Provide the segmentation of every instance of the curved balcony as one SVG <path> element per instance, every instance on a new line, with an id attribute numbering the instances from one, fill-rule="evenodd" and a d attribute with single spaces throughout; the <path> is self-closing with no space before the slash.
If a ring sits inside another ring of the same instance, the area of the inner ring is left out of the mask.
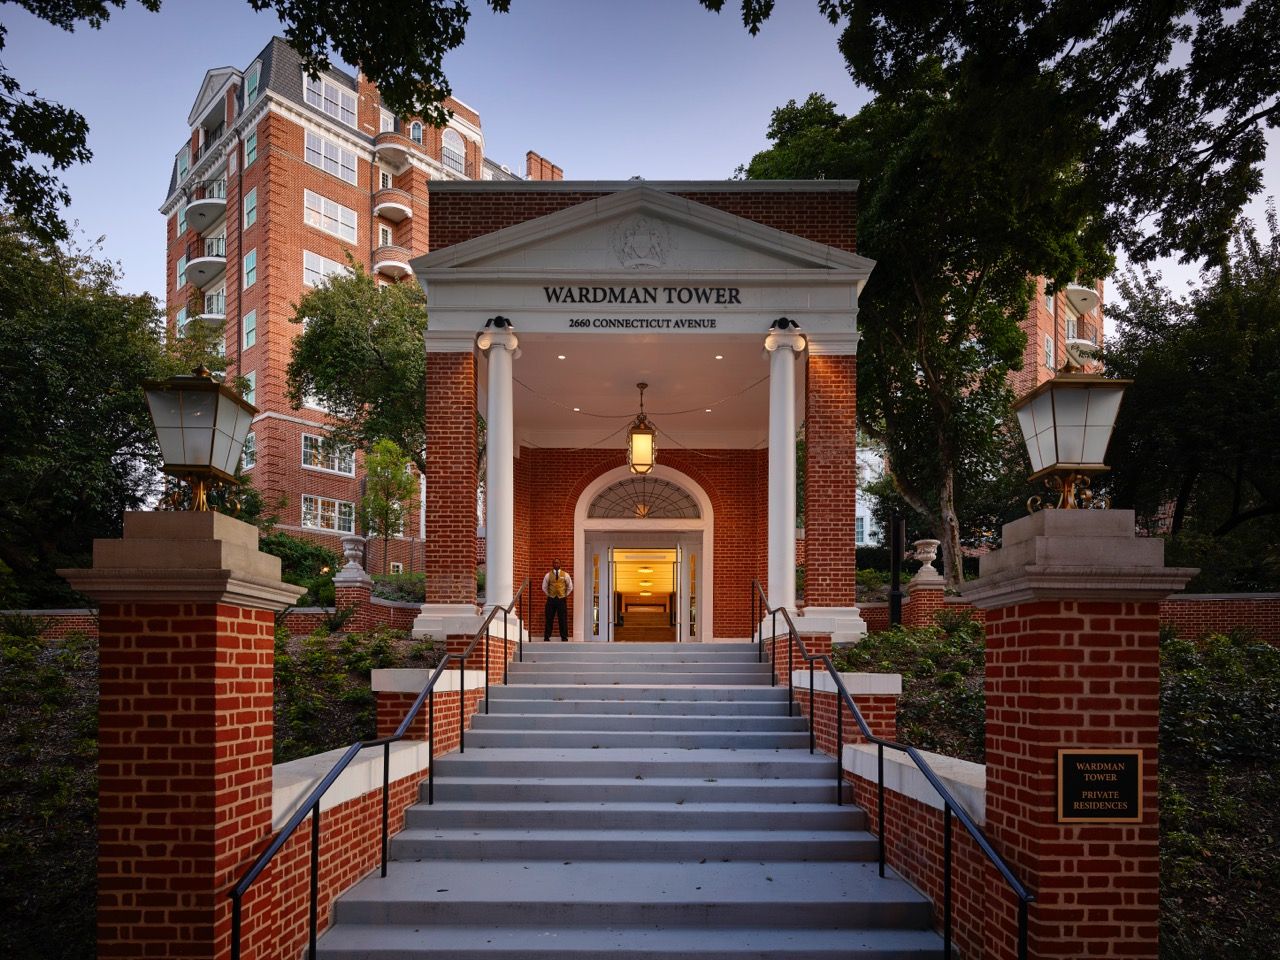
<path id="1" fill-rule="evenodd" d="M 226 315 L 226 299 L 225 294 L 206 294 L 203 299 L 203 304 L 196 313 L 194 318 L 203 322 L 214 324 L 225 321 Z"/>
<path id="2" fill-rule="evenodd" d="M 412 203 L 412 197 L 408 192 L 397 188 L 384 188 L 374 193 L 374 215 L 392 222 L 398 223 L 413 216 Z"/>
<path id="3" fill-rule="evenodd" d="M 1068 302 L 1077 313 L 1083 316 L 1093 310 L 1100 303 L 1100 298 L 1095 288 L 1073 283 L 1069 283 L 1066 288 L 1065 293 Z"/>
<path id="4" fill-rule="evenodd" d="M 387 162 L 394 166 L 399 167 L 404 165 L 415 148 L 414 142 L 401 133 L 393 131 L 385 131 L 376 135 L 374 139 L 374 149 L 377 159 Z"/>
<path id="5" fill-rule="evenodd" d="M 204 286 L 214 281 L 226 271 L 225 238 L 215 237 L 195 240 L 188 245 L 187 253 L 186 280 L 197 286 Z"/>
<path id="6" fill-rule="evenodd" d="M 373 271 L 398 280 L 409 275 L 412 271 L 409 261 L 411 256 L 410 252 L 405 248 L 395 245 L 378 247 L 373 254 Z"/>
<path id="7" fill-rule="evenodd" d="M 198 181 L 190 186 L 190 198 L 185 209 L 185 218 L 189 227 L 201 233 L 213 226 L 225 214 L 226 204 L 226 184 L 224 179 Z"/>

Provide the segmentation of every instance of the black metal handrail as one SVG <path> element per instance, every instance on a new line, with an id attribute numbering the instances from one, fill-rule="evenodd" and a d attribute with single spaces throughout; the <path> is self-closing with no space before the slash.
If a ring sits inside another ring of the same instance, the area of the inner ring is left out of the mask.
<path id="1" fill-rule="evenodd" d="M 821 660 L 836 687 L 836 803 L 842 804 L 843 768 L 841 753 L 843 746 L 843 708 L 847 706 L 863 737 L 877 747 L 878 775 L 877 795 L 879 876 L 884 877 L 886 862 L 884 782 L 884 749 L 889 748 L 905 753 L 943 800 L 944 808 L 943 871 L 944 957 L 952 958 L 952 816 L 959 820 L 979 848 L 1001 875 L 1019 900 L 1018 960 L 1028 960 L 1028 905 L 1036 899 L 1017 878 L 967 811 L 949 791 L 916 748 L 874 735 L 842 680 L 829 655 L 808 653 L 789 613 L 784 606 L 769 608 L 767 596 L 758 580 L 753 580 L 751 602 L 754 640 L 760 644 L 759 661 L 763 663 L 764 619 L 772 616 L 771 683 L 777 685 L 777 616 L 782 614 L 788 638 L 788 706 L 790 715 L 794 698 L 793 653 L 797 648 L 809 667 L 809 717 L 810 753 L 814 752 L 815 732 L 814 695 L 814 663 Z"/>
<path id="2" fill-rule="evenodd" d="M 428 803 L 434 803 L 434 687 L 454 658 L 459 663 L 459 749 L 463 753 L 465 730 L 465 664 L 483 637 L 484 642 L 485 714 L 489 707 L 489 628 L 498 614 L 502 615 L 504 644 L 508 638 L 508 615 L 519 606 L 518 648 L 521 652 L 526 614 L 525 598 L 529 582 L 527 577 L 508 605 L 492 608 L 462 654 L 445 654 L 392 736 L 352 743 L 332 768 L 296 809 L 271 843 L 246 871 L 228 894 L 232 901 L 231 959 L 239 960 L 241 951 L 242 899 L 251 886 L 308 815 L 312 817 L 310 861 L 309 926 L 308 960 L 316 960 L 318 926 L 318 883 L 321 798 L 363 749 L 379 746 L 383 747 L 383 777 L 381 831 L 381 877 L 387 877 L 389 830 L 389 773 L 391 744 L 402 740 L 425 702 L 428 709 Z M 503 684 L 507 678 L 507 656 L 503 653 Z"/>

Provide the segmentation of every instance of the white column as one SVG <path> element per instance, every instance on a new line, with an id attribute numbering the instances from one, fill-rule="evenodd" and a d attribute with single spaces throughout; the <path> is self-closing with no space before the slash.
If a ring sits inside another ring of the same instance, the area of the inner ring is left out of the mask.
<path id="1" fill-rule="evenodd" d="M 519 354 L 517 337 L 509 328 L 485 330 L 478 339 L 478 346 L 488 354 L 488 396 L 486 462 L 486 603 L 488 608 L 510 604 L 514 594 L 514 442 L 512 362 Z"/>
<path id="2" fill-rule="evenodd" d="M 796 490 L 795 446 L 797 426 L 795 404 L 796 370 L 797 356 L 805 347 L 805 339 L 797 331 L 774 328 L 767 337 L 764 345 L 770 356 L 769 441 L 768 474 L 768 600 L 771 607 L 782 606 L 795 611 Z"/>

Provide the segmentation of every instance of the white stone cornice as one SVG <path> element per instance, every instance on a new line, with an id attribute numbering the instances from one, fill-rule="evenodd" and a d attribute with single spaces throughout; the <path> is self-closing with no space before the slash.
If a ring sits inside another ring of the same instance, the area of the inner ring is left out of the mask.
<path id="1" fill-rule="evenodd" d="M 434 331 L 429 329 L 424 333 L 425 352 L 430 353 L 471 353 L 475 346 L 475 335 L 469 332 L 447 331 Z"/>
<path id="2" fill-rule="evenodd" d="M 807 334 L 807 347 L 810 355 L 856 355 L 859 341 L 861 336 L 860 332 L 831 332 L 811 333 Z"/>

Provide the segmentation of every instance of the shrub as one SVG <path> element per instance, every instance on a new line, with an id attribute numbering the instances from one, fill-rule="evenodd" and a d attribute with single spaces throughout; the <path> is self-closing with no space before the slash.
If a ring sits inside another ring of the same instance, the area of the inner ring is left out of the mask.
<path id="1" fill-rule="evenodd" d="M 374 596 L 391 601 L 425 603 L 425 584 L 426 578 L 424 573 L 402 573 L 400 574 L 374 575 L 372 592 Z"/>
<path id="2" fill-rule="evenodd" d="M 299 599 L 297 606 L 332 606 L 334 602 L 333 574 L 340 568 L 341 559 L 337 553 L 312 542 L 281 532 L 274 532 L 260 535 L 259 546 L 262 551 L 281 558 L 282 579 L 288 583 L 308 588 L 308 593 Z"/>

